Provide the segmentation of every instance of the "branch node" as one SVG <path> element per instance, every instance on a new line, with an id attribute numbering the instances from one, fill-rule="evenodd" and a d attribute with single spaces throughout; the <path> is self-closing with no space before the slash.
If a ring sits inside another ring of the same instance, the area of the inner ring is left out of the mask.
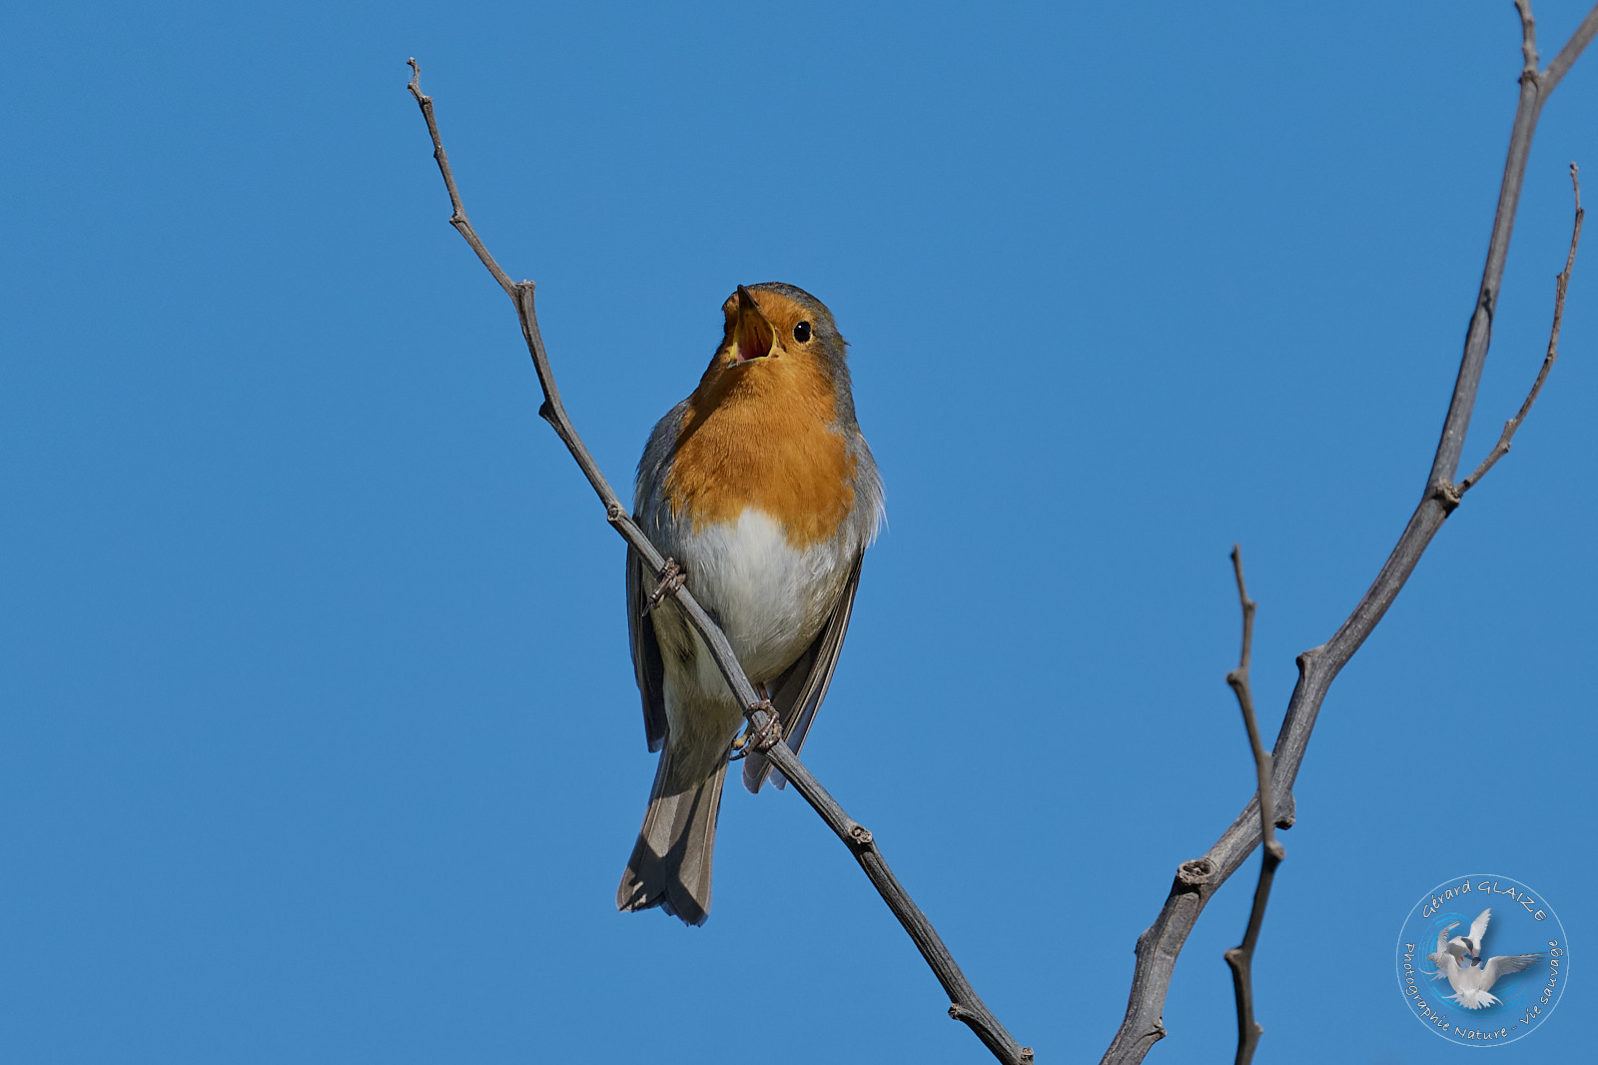
<path id="1" fill-rule="evenodd" d="M 1467 486 L 1456 485 L 1451 482 L 1444 481 L 1433 485 L 1428 498 L 1436 499 L 1443 508 L 1445 516 L 1450 514 L 1459 506 Z"/>
<path id="2" fill-rule="evenodd" d="M 849 837 L 853 844 L 861 849 L 865 849 L 874 845 L 874 838 L 872 832 L 864 826 L 855 822 L 851 822 L 848 829 Z"/>
<path id="3" fill-rule="evenodd" d="M 1215 869 L 1214 863 L 1206 857 L 1185 861 L 1179 866 L 1172 889 L 1187 892 L 1200 890 L 1207 884 Z"/>

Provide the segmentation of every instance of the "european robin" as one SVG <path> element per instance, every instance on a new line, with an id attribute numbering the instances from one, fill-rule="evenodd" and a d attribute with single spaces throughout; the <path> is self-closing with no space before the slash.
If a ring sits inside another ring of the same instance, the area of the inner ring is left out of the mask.
<path id="1" fill-rule="evenodd" d="M 638 467 L 634 517 L 663 553 L 676 561 L 696 598 L 721 625 L 751 682 L 771 701 L 789 747 L 800 749 L 833 676 L 857 590 L 864 550 L 875 534 L 884 507 L 879 473 L 856 420 L 843 338 L 823 303 L 791 284 L 768 283 L 739 288 L 723 305 L 724 335 L 696 390 L 655 425 Z M 745 718 L 708 650 L 668 597 L 649 609 L 654 585 L 630 551 L 626 575 L 629 630 L 649 749 L 661 754 L 643 826 L 617 894 L 618 910 L 640 910 L 658 905 L 690 925 L 702 924 L 708 915 L 716 824 L 731 747 Z M 750 748 L 743 764 L 743 783 L 753 793 L 772 771 L 765 757 Z"/>

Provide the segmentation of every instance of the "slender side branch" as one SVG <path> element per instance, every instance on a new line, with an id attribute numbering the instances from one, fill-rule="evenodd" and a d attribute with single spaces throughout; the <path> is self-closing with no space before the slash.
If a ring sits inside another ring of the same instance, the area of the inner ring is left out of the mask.
<path id="1" fill-rule="evenodd" d="M 407 87 L 418 103 L 428 127 L 434 147 L 434 157 L 440 169 L 453 208 L 450 222 L 461 234 L 501 287 L 512 299 L 516 299 L 513 283 L 489 252 L 469 222 L 437 127 L 432 98 L 423 94 L 419 86 L 420 71 L 418 61 L 412 56 L 406 63 L 414 71 Z"/>
<path id="2" fill-rule="evenodd" d="M 1232 972 L 1237 1010 L 1239 1037 L 1234 1065 L 1249 1065 L 1263 1029 L 1256 1021 L 1253 1008 L 1251 966 L 1276 869 L 1285 856 L 1285 848 L 1275 837 L 1274 808 L 1271 786 L 1271 755 L 1264 747 L 1260 738 L 1249 678 L 1249 671 L 1256 603 L 1247 596 L 1239 545 L 1234 545 L 1231 555 L 1241 608 L 1243 629 L 1239 666 L 1226 677 L 1238 700 L 1257 773 L 1257 798 L 1264 852 L 1251 912 L 1242 944 L 1225 952 L 1224 957 Z"/>
<path id="3" fill-rule="evenodd" d="M 1598 31 L 1598 5 L 1588 14 L 1548 69 L 1538 73 L 1535 29 L 1528 0 L 1516 0 L 1522 26 L 1524 67 L 1520 79 L 1520 94 L 1486 260 L 1474 312 L 1467 333 L 1460 370 L 1429 479 L 1429 490 L 1439 495 L 1449 510 L 1458 504 L 1458 494 L 1452 480 L 1459 463 L 1491 335 L 1492 325 L 1531 144 L 1541 109 L 1577 56 Z"/>
<path id="4" fill-rule="evenodd" d="M 1584 50 L 1598 34 L 1598 8 L 1583 19 L 1570 39 L 1550 63 L 1541 76 L 1544 96 L 1551 92 Z"/>
<path id="5" fill-rule="evenodd" d="M 1531 12 L 1529 0 L 1515 0 L 1515 5 L 1521 22 L 1522 32 L 1523 77 L 1528 75 L 1535 77 L 1539 68 L 1539 58 L 1536 45 L 1535 22 Z"/>
<path id="6" fill-rule="evenodd" d="M 1558 356 L 1558 344 L 1567 291 L 1581 235 L 1584 213 L 1581 203 L 1578 166 L 1572 162 L 1570 169 L 1574 192 L 1575 210 L 1572 236 L 1565 266 L 1562 272 L 1556 276 L 1556 295 L 1549 341 L 1544 359 L 1530 391 L 1516 414 L 1506 422 L 1495 446 L 1476 469 L 1461 482 L 1457 489 L 1461 496 L 1480 480 L 1510 449 L 1513 437 L 1535 402 Z"/>
<path id="7" fill-rule="evenodd" d="M 1598 5 L 1593 8 L 1547 68 L 1538 73 L 1534 35 L 1528 0 L 1518 0 L 1526 61 L 1486 260 L 1447 414 L 1422 497 L 1368 590 L 1328 641 L 1298 656 L 1299 676 L 1272 753 L 1271 790 L 1276 799 L 1275 827 L 1290 828 L 1294 815 L 1293 787 L 1320 709 L 1334 679 L 1376 627 L 1416 567 L 1427 546 L 1460 501 L 1462 492 L 1454 482 L 1491 335 L 1491 327 L 1532 139 L 1544 103 L 1590 41 L 1598 34 Z M 1208 901 L 1262 839 L 1261 810 L 1256 796 L 1203 857 L 1182 863 L 1155 923 L 1140 936 L 1126 1014 L 1102 1061 L 1108 1065 L 1135 1065 L 1165 1033 L 1161 1013 L 1177 957 Z"/>
<path id="8" fill-rule="evenodd" d="M 607 519 L 659 583 L 659 595 L 670 595 L 704 641 L 756 734 L 773 734 L 778 724 L 769 703 L 760 697 L 739 664 L 727 637 L 694 597 L 673 561 L 663 556 L 628 513 L 576 431 L 561 401 L 537 321 L 534 283 L 510 281 L 471 226 L 450 169 L 435 118 L 432 98 L 420 92 L 418 63 L 413 57 L 408 62 L 414 73 L 407 87 L 419 104 L 433 141 L 434 153 L 454 209 L 450 220 L 516 305 L 524 337 L 545 398 L 539 412 L 562 440 L 604 505 Z M 951 999 L 950 1016 L 968 1025 L 998 1060 L 1008 1065 L 1032 1065 L 1032 1050 L 1021 1046 L 983 1003 L 929 921 L 891 871 L 868 829 L 852 820 L 784 742 L 776 742 L 764 753 L 772 763 L 849 849 L 896 918 L 901 923 Z"/>

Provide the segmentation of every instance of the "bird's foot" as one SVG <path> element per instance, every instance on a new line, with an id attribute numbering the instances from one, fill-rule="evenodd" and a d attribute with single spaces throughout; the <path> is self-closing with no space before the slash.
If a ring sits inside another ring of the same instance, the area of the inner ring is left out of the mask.
<path id="1" fill-rule="evenodd" d="M 753 746 L 755 750 L 763 753 L 768 751 L 782 740 L 782 729 L 780 721 L 769 700 L 763 697 L 758 706 L 766 714 L 764 724 L 758 729 L 751 723 L 746 729 L 743 739 Z"/>
<path id="2" fill-rule="evenodd" d="M 756 684 L 755 689 L 761 700 L 755 705 L 766 713 L 766 722 L 764 727 L 757 730 L 752 723 L 746 725 L 744 732 L 733 740 L 728 760 L 733 761 L 746 757 L 751 750 L 764 753 L 781 740 L 781 727 L 778 717 L 769 700 L 768 692 L 764 684 Z"/>
<path id="3" fill-rule="evenodd" d="M 659 582 L 647 599 L 642 612 L 647 615 L 658 606 L 663 597 L 674 592 L 683 585 L 685 575 L 675 558 L 667 557 L 663 566 Z"/>

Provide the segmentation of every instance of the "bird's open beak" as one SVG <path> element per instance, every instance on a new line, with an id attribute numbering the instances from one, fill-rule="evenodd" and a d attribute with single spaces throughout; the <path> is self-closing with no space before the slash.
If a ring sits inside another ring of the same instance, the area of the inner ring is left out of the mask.
<path id="1" fill-rule="evenodd" d="M 733 336 L 736 342 L 736 362 L 740 364 L 769 356 L 772 352 L 775 342 L 775 329 L 759 308 L 747 288 L 739 284 L 736 295 L 737 304 L 733 311 Z"/>

